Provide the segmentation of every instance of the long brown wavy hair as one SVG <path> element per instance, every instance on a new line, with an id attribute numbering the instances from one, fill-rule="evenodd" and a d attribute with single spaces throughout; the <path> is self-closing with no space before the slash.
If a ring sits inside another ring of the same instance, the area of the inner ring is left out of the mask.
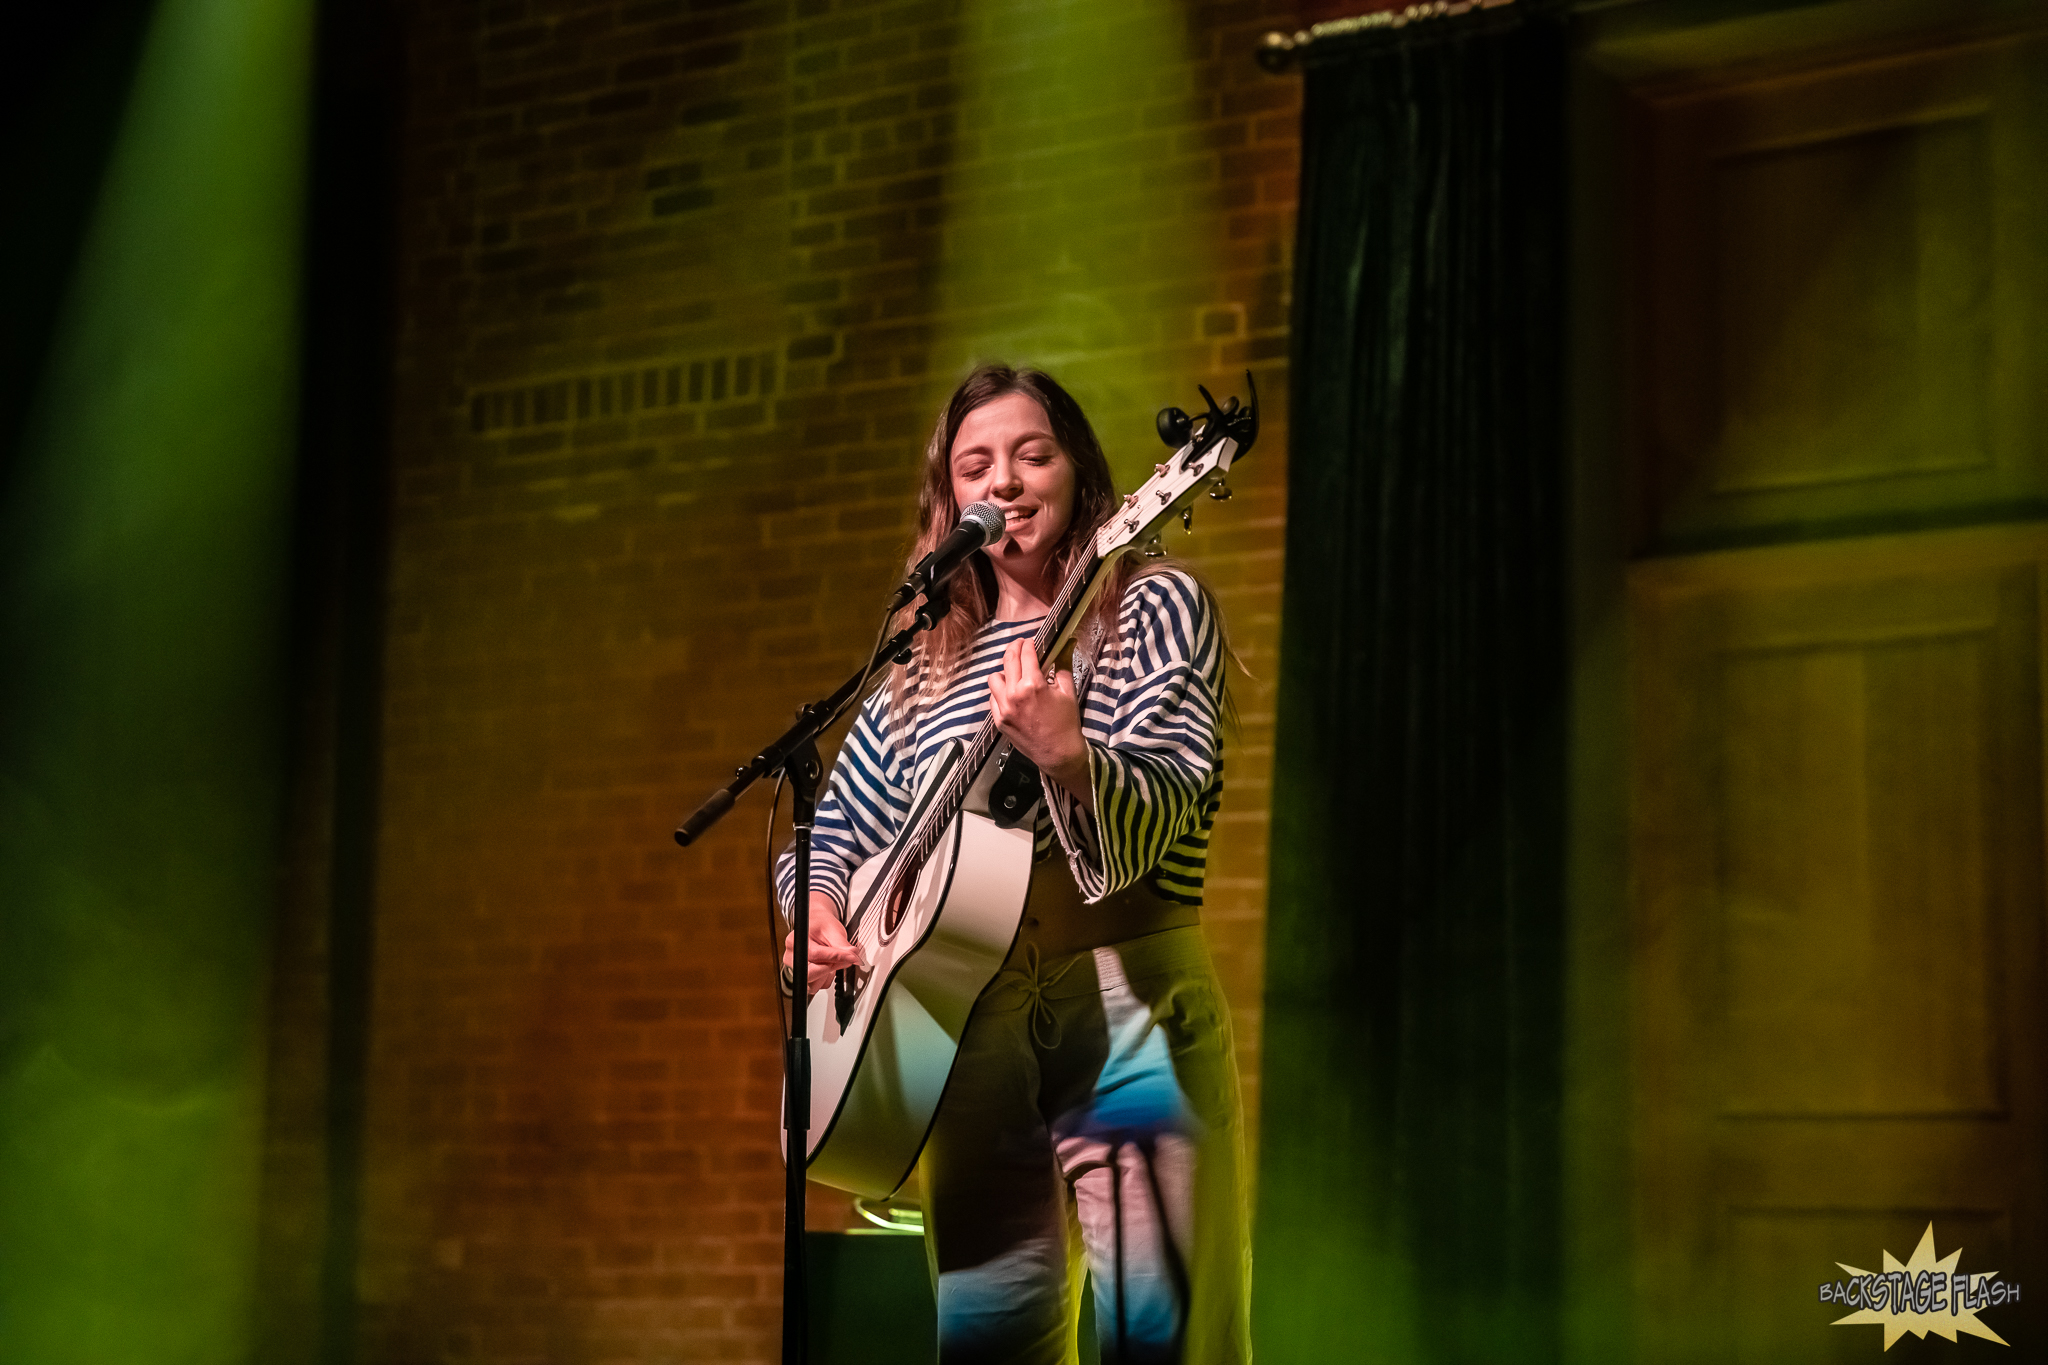
<path id="1" fill-rule="evenodd" d="M 913 567 L 958 525 L 961 511 L 953 492 L 950 464 L 951 449 L 966 416 L 982 406 L 1013 392 L 1032 397 L 1046 413 L 1056 442 L 1074 464 L 1076 479 L 1070 522 L 1048 560 L 1053 581 L 1061 584 L 1080 556 L 1092 553 L 1092 536 L 1119 505 L 1109 462 L 1082 408 L 1062 386 L 1041 370 L 984 362 L 960 383 L 939 415 L 926 447 L 920 490 L 917 540 L 906 559 L 906 569 Z M 913 664 L 894 667 L 891 679 L 892 709 L 901 716 L 913 669 L 922 664 L 922 692 L 936 696 L 966 654 L 970 642 L 989 620 L 997 599 L 994 569 L 982 552 L 970 557 L 973 579 L 961 574 L 953 580 L 951 613 L 918 640 Z M 1115 636 L 1118 610 L 1125 588 L 1140 574 L 1156 571 L 1171 561 L 1151 561 L 1135 568 L 1129 556 L 1118 556 L 1091 611 L 1110 637 Z"/>

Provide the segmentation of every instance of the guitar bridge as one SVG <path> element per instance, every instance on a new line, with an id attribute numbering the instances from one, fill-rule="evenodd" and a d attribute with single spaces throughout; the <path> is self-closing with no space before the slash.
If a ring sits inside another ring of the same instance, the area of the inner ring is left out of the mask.
<path id="1" fill-rule="evenodd" d="M 843 1033 L 849 1026 L 856 1008 L 859 997 L 871 975 L 871 970 L 867 968 L 846 968 L 834 973 L 834 1007 L 839 1027 Z"/>

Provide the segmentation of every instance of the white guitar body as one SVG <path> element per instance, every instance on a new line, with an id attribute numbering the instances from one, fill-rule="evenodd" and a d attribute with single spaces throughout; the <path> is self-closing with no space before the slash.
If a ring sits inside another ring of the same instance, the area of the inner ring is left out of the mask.
<path id="1" fill-rule="evenodd" d="M 970 1012 L 1005 961 L 1020 927 L 1032 871 L 1033 821 L 1006 830 L 971 808 L 959 814 L 926 863 L 895 932 L 884 932 L 880 913 L 870 914 L 853 937 L 869 952 L 870 972 L 843 1027 L 834 990 L 812 996 L 807 1015 L 812 1061 L 812 1108 L 808 1150 L 809 1178 L 868 1197 L 887 1197 L 909 1177 L 930 1129 Z M 864 863 L 852 876 L 848 904 L 856 908 L 868 900 L 889 859 L 885 852 Z M 960 754 L 957 742 L 916 793 L 911 810 L 922 812 Z"/>
<path id="2" fill-rule="evenodd" d="M 812 1063 L 806 1159 L 809 1178 L 870 1198 L 895 1194 L 915 1167 L 944 1093 L 970 1013 L 1006 960 L 1022 924 L 1031 876 L 1036 804 L 1017 821 L 1000 824 L 987 813 L 1007 748 L 989 721 L 970 743 L 949 742 L 918 785 L 899 840 L 854 871 L 849 887 L 847 933 L 866 953 L 867 969 L 840 973 L 838 985 L 809 997 L 805 1019 Z M 1224 475 L 1257 435 L 1256 390 L 1251 409 L 1213 403 L 1191 440 L 1181 413 L 1183 446 L 1095 532 L 1093 557 L 1080 556 L 1052 605 L 1034 643 L 1040 659 L 1056 658 L 1103 580 L 1097 569 L 1145 544 L 1156 545 L 1161 526 L 1188 513 L 1199 490 L 1224 499 Z"/>

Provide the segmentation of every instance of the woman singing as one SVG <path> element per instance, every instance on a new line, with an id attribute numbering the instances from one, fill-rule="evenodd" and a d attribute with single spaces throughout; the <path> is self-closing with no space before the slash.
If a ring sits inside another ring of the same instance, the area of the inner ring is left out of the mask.
<path id="1" fill-rule="evenodd" d="M 1228 1020 L 1198 923 L 1208 843 L 1221 792 L 1220 725 L 1226 648 L 1214 603 L 1184 570 L 1121 560 L 1079 635 L 1072 667 L 1049 672 L 1032 639 L 1068 571 L 1118 503 L 1106 458 L 1080 406 L 1045 373 L 984 364 L 953 393 L 927 445 L 914 564 L 956 525 L 962 506 L 986 500 L 1005 510 L 1006 532 L 955 582 L 952 611 L 860 710 L 817 810 L 811 900 L 810 989 L 829 990 L 834 972 L 859 961 L 840 924 L 851 871 L 897 836 L 923 772 L 949 739 L 969 739 L 988 716 L 1045 778 L 1027 916 L 1003 970 L 973 1010 L 919 1169 L 943 1363 L 1072 1361 L 1083 1260 L 1094 1285 L 1097 1333 L 1105 1363 L 1246 1361 L 1249 1266 L 1237 1085 Z M 789 903 L 794 859 L 783 858 L 781 895 Z"/>

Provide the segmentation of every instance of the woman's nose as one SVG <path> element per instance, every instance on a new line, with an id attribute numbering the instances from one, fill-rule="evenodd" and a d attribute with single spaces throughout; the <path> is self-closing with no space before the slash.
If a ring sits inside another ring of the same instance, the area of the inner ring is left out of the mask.
<path id="1" fill-rule="evenodd" d="M 999 456 L 993 465 L 990 489 L 992 494 L 1003 497 L 1014 496 L 1022 487 L 1018 463 L 1006 456 Z"/>

